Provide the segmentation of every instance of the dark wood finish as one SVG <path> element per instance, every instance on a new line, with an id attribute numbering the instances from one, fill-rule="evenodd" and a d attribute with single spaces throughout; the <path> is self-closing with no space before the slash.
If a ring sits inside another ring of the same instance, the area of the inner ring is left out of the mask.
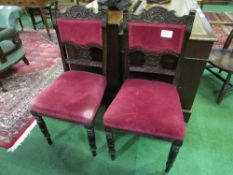
<path id="1" fill-rule="evenodd" d="M 115 160 L 115 154 L 116 150 L 115 152 L 115 147 L 113 133 L 111 128 L 105 128 L 107 142 L 109 151 L 109 154 L 112 160 Z"/>
<path id="2" fill-rule="evenodd" d="M 107 29 L 107 44 L 108 42 L 107 49 L 108 50 L 107 55 L 108 60 L 107 63 L 107 82 L 108 80 L 107 89 L 107 98 L 110 102 L 114 97 L 115 95 L 118 91 L 122 83 L 122 74 L 121 47 L 121 43 L 122 35 L 119 35 L 120 30 L 119 29 L 120 26 L 116 23 L 113 22 L 118 19 L 117 16 L 121 16 L 122 14 L 121 12 L 115 11 L 109 11 L 108 14 L 109 17 Z"/>
<path id="3" fill-rule="evenodd" d="M 222 86 L 216 101 L 217 104 L 221 103 L 225 94 L 229 92 L 233 91 L 233 86 L 230 82 L 231 76 L 233 73 L 233 65 L 232 61 L 233 57 L 233 48 L 229 48 L 230 45 L 233 39 L 233 29 L 232 29 L 226 40 L 222 49 L 218 48 L 214 48 L 212 49 L 209 63 L 213 66 L 208 66 L 206 67 L 208 71 L 209 71 L 218 78 L 224 82 Z M 227 73 L 227 77 L 225 78 L 224 78 L 219 74 L 223 71 Z M 215 67 L 219 69 L 219 72 L 217 73 L 211 69 L 214 67 Z"/>
<path id="4" fill-rule="evenodd" d="M 57 34 L 60 50 L 61 52 L 64 71 L 69 71 L 75 69 L 92 71 L 100 73 L 106 75 L 106 39 L 105 32 L 106 22 L 104 13 L 101 12 L 95 15 L 92 10 L 79 5 L 75 5 L 66 10 L 66 12 L 62 13 L 56 13 L 54 17 L 61 19 L 77 20 L 78 19 L 97 19 L 102 20 L 103 28 L 103 47 L 93 45 L 87 46 L 81 46 L 74 43 L 68 42 L 61 42 L 58 28 L 55 21 L 54 26 Z M 96 142 L 94 129 L 92 124 L 90 127 L 85 125 L 87 132 L 88 140 L 91 152 L 93 156 L 96 156 Z M 39 126 L 42 132 L 45 136 L 49 142 L 48 138 L 50 138 L 47 128 L 44 121 L 42 121 L 40 116 L 45 116 L 54 118 L 45 114 L 39 114 L 31 110 L 32 115 L 36 116 L 38 121 Z M 102 51 L 100 55 L 99 51 Z M 96 70 L 97 67 L 97 71 Z"/>
<path id="5" fill-rule="evenodd" d="M 176 69 L 176 64 L 180 64 L 178 58 L 181 57 L 183 58 L 183 54 L 178 55 L 169 51 L 153 53 L 150 53 L 140 49 L 141 48 L 131 48 L 128 50 L 127 46 L 128 40 L 127 42 L 128 37 L 127 32 L 127 22 L 145 22 L 158 23 L 181 24 L 186 24 L 187 28 L 184 41 L 184 46 L 186 46 L 187 41 L 190 35 L 195 14 L 193 11 L 188 15 L 180 17 L 176 17 L 173 11 L 168 11 L 162 7 L 153 7 L 139 15 L 136 15 L 128 13 L 124 13 L 124 20 L 123 24 L 124 30 L 124 46 L 125 50 L 123 50 L 125 57 L 123 58 L 124 76 L 124 80 L 128 77 L 138 77 L 149 78 L 154 79 L 156 75 L 154 77 L 153 74 L 159 74 L 160 78 L 162 76 L 167 77 L 172 76 L 171 80 L 176 84 L 179 80 L 180 74 Z M 183 53 L 185 49 L 183 46 Z"/>
<path id="6" fill-rule="evenodd" d="M 36 25 L 42 22 L 44 25 L 46 30 L 49 37 L 51 37 L 51 36 L 47 20 L 47 18 L 44 11 L 45 11 L 45 9 L 41 7 L 37 8 L 29 8 L 31 7 L 27 8 L 29 14 L 31 18 L 34 30 L 36 30 Z M 41 18 L 41 21 L 38 21 L 36 22 L 35 16 L 37 16 L 38 14 Z M 50 17 L 51 18 L 52 18 L 51 14 Z M 51 11 L 51 10 L 52 9 L 48 10 Z"/>
<path id="7" fill-rule="evenodd" d="M 38 125 L 40 129 L 47 141 L 49 145 L 52 145 L 52 142 L 49 131 L 48 130 L 46 124 L 43 119 L 42 116 L 39 115 L 35 113 L 32 114 L 35 116 L 35 117 L 37 121 Z"/>
<path id="8" fill-rule="evenodd" d="M 49 37 L 51 37 L 51 36 L 47 20 L 47 18 L 50 18 L 52 22 L 52 9 L 54 5 L 54 10 L 57 10 L 58 6 L 58 1 L 56 0 L 50 2 L 49 6 L 43 6 L 42 4 L 38 6 L 29 7 L 31 6 L 29 4 L 26 8 L 31 18 L 34 30 L 36 30 L 36 25 L 42 22 L 44 25 L 46 30 Z M 41 20 L 36 22 L 35 17 L 36 16 L 40 16 Z M 48 13 L 48 17 L 47 15 Z"/>
<path id="9" fill-rule="evenodd" d="M 134 78 L 139 76 L 145 78 L 154 79 L 154 77 L 147 75 L 157 74 L 161 79 L 161 76 L 171 76 L 171 83 L 174 83 L 176 86 L 180 81 L 181 72 L 182 64 L 182 60 L 184 60 L 184 53 L 186 50 L 187 45 L 186 44 L 190 36 L 195 15 L 195 11 L 190 11 L 190 14 L 181 17 L 177 17 L 174 11 L 169 11 L 162 7 L 153 7 L 146 11 L 145 11 L 139 15 L 135 15 L 128 12 L 124 13 L 123 27 L 124 31 L 122 43 L 122 52 L 123 56 L 122 58 L 123 76 L 123 80 L 133 77 Z M 157 52 L 149 52 L 140 48 L 129 48 L 128 41 L 128 23 L 137 21 L 138 22 L 157 23 L 161 23 L 187 25 L 185 34 L 182 50 L 180 54 L 176 54 L 169 50 L 165 50 Z M 168 172 L 172 166 L 178 153 L 179 149 L 182 145 L 182 141 L 174 141 L 174 139 L 158 138 L 165 140 L 173 142 L 171 148 L 166 165 L 166 172 Z M 108 145 L 109 150 L 109 154 L 112 160 L 116 159 L 115 158 L 115 151 L 114 144 L 113 133 L 111 128 L 106 128 L 106 137 Z M 171 65 L 167 65 L 159 66 L 164 58 L 169 59 L 175 59 L 175 63 L 172 62 L 172 69 L 170 71 Z M 121 129 L 122 132 L 125 132 L 124 129 Z M 140 134 L 139 132 L 135 134 Z"/>
<path id="10" fill-rule="evenodd" d="M 92 154 L 95 158 L 96 154 L 96 148 L 97 150 L 96 146 L 96 142 L 95 137 L 94 127 L 92 126 L 86 126 L 88 138 L 89 143 Z"/>
<path id="11" fill-rule="evenodd" d="M 185 121 L 189 120 L 193 99 L 197 90 L 200 79 L 194 77 L 199 76 L 200 78 L 202 71 L 195 73 L 191 73 L 191 77 L 190 75 L 191 67 L 194 67 L 198 69 L 203 70 L 207 61 L 198 61 L 198 63 L 194 60 L 186 57 L 190 56 L 208 58 L 208 53 L 202 52 L 200 56 L 200 52 L 194 52 L 201 47 L 197 44 L 205 45 L 200 42 L 188 41 L 192 27 L 192 20 L 195 18 L 193 13 L 190 18 L 184 17 L 179 18 L 183 23 L 187 23 L 188 27 L 186 38 L 185 47 L 183 48 L 184 52 L 181 60 L 180 58 L 179 64 L 176 71 L 174 65 L 168 65 L 168 69 L 164 69 L 161 63 L 163 59 L 166 59 L 166 57 L 162 59 L 161 55 L 157 55 L 157 62 L 154 57 L 150 55 L 152 53 L 146 54 L 145 58 L 148 64 L 144 64 L 144 68 L 137 67 L 133 66 L 130 69 L 131 73 L 131 77 L 147 78 L 152 79 L 162 80 L 168 82 L 174 82 L 176 85 L 181 98 L 182 106 L 184 110 L 184 115 Z M 176 23 L 178 22 L 174 16 L 173 12 L 166 14 L 167 18 L 164 18 L 164 11 L 162 8 L 158 8 L 155 13 L 149 12 L 149 15 L 142 14 L 144 21 L 149 22 L 157 21 L 161 21 L 171 23 L 173 22 Z M 143 20 L 138 16 L 134 15 L 130 15 L 130 17 L 124 17 L 128 20 L 137 21 Z M 141 52 L 136 50 L 136 53 L 132 56 L 135 60 L 135 56 L 140 55 Z M 176 64 L 176 54 L 174 58 L 174 64 Z M 207 51 L 211 49 L 210 47 L 206 47 Z M 155 69 L 153 65 L 157 65 Z M 123 28 L 126 28 L 125 23 Z M 198 53 L 199 55 L 193 55 Z M 123 41 L 126 43 L 128 41 Z M 140 60 L 142 62 L 146 62 L 144 61 Z M 126 77 L 130 75 L 125 75 Z M 189 45 L 192 44 L 192 47 Z M 197 49 L 194 48 L 197 47 Z M 202 64 L 199 63 L 202 62 Z"/>
<path id="12" fill-rule="evenodd" d="M 57 34 L 63 62 L 63 67 L 65 71 L 78 69 L 81 70 L 85 70 L 106 75 L 106 48 L 106 44 L 102 44 L 104 45 L 102 47 L 94 45 L 83 46 L 79 46 L 73 43 L 69 42 L 65 42 L 63 43 L 61 42 L 59 32 L 57 27 L 55 23 L 55 27 Z M 96 14 L 95 15 L 91 9 L 87 9 L 83 6 L 75 5 L 70 8 L 64 13 L 60 13 L 56 14 L 56 18 L 69 19 L 97 19 L 102 20 L 103 36 L 103 43 L 106 43 L 106 21 L 104 12 L 101 12 Z"/>
<path id="13" fill-rule="evenodd" d="M 165 172 L 169 172 L 169 171 L 173 165 L 174 162 L 176 158 L 180 148 L 182 146 L 182 142 L 180 141 L 174 141 L 171 146 L 170 151 L 168 157 L 168 159 L 166 163 L 166 167 Z"/>
<path id="14" fill-rule="evenodd" d="M 201 11 L 195 16 L 194 28 L 189 40 L 187 41 L 186 46 L 184 50 L 184 55 L 182 59 L 179 64 L 182 65 L 177 68 L 177 72 L 180 72 L 180 77 L 177 81 L 177 85 L 184 113 L 185 120 L 188 121 L 190 117 L 192 110 L 192 105 L 194 101 L 198 88 L 200 80 L 212 47 L 213 43 L 216 39 L 213 35 L 211 31 L 212 31 L 209 25 Z M 121 66 L 122 62 L 121 57 L 118 55 L 122 52 L 115 49 L 120 49 L 119 45 L 122 46 L 124 44 L 122 35 L 123 33 L 121 29 L 123 18 L 121 15 L 124 15 L 119 11 L 109 11 L 108 16 L 108 29 L 107 33 L 108 37 L 108 60 L 107 62 L 108 72 L 107 74 L 109 87 L 108 95 L 110 90 L 113 97 L 116 91 L 117 92 L 123 81 L 121 75 L 123 71 Z M 156 79 L 165 81 L 172 82 L 173 76 L 159 74 L 155 74 L 145 73 L 143 76 L 152 79 Z M 199 8 L 198 5 L 193 7 L 194 9 Z M 118 38 L 115 35 L 115 34 L 119 33 Z M 136 8 L 134 11 L 138 11 Z M 140 76 L 137 73 L 136 76 Z M 204 33 L 199 31 L 204 31 Z"/>

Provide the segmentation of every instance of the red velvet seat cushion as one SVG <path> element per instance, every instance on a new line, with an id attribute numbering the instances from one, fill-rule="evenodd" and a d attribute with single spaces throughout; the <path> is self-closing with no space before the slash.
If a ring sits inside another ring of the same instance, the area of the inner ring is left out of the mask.
<path id="1" fill-rule="evenodd" d="M 185 134 L 185 124 L 183 119 L 182 110 L 178 94 L 174 86 L 170 84 L 162 82 L 138 79 L 127 79 L 124 83 L 117 95 L 105 113 L 104 118 L 104 125 L 107 127 L 133 132 L 150 135 L 157 137 L 160 137 L 168 139 L 175 139 L 182 140 Z"/>
<path id="2" fill-rule="evenodd" d="M 105 89 L 106 85 L 106 81 L 104 76 L 92 73 L 81 71 L 69 71 L 64 73 L 57 79 L 48 87 L 44 90 L 36 97 L 32 101 L 30 105 L 31 111 L 37 112 L 46 116 L 52 117 L 65 120 L 77 122 L 89 125 L 91 124 L 101 102 Z"/>

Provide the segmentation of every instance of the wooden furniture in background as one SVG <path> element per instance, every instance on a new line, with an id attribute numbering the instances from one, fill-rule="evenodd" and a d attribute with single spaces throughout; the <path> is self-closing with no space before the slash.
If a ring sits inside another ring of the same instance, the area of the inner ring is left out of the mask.
<path id="1" fill-rule="evenodd" d="M 203 8 L 203 6 L 205 2 L 205 0 L 197 0 L 197 1 L 201 8 Z"/>
<path id="2" fill-rule="evenodd" d="M 57 6 L 58 0 L 0 0 L 0 4 L 5 5 L 17 5 L 22 7 L 28 10 L 29 14 L 31 18 L 34 29 L 36 29 L 36 24 L 39 22 L 36 22 L 35 18 L 35 14 L 41 15 L 40 16 L 45 27 L 49 37 L 51 36 L 50 33 L 48 23 L 47 21 L 45 12 L 46 8 L 48 9 L 50 13 L 50 18 L 51 16 L 51 5 L 53 5 Z M 45 6 L 49 4 L 49 6 Z"/>
<path id="3" fill-rule="evenodd" d="M 20 41 L 18 30 L 17 32 L 16 28 L 3 28 L 5 29 L 0 28 L 0 73 L 1 73 L 7 70 L 15 64 L 19 62 L 22 59 L 25 64 L 29 65 L 29 62 L 25 56 L 25 50 L 23 47 L 21 39 Z M 1 87 L 3 91 L 7 91 L 8 90 L 4 88 L 2 83 L 0 79 L 0 89 Z"/>
<path id="4" fill-rule="evenodd" d="M 233 38 L 233 29 L 232 29 L 225 42 L 223 48 L 213 48 L 210 55 L 210 59 L 209 63 L 212 65 L 206 67 L 211 73 L 224 82 L 218 95 L 216 102 L 218 105 L 222 101 L 225 94 L 231 91 L 233 91 L 233 86 L 231 82 L 230 82 L 232 74 L 233 74 L 233 47 L 231 47 L 231 45 Z M 222 71 L 227 73 L 227 74 L 226 78 L 223 78 L 220 74 Z M 217 73 L 211 68 L 217 68 L 219 69 L 219 73 Z"/>

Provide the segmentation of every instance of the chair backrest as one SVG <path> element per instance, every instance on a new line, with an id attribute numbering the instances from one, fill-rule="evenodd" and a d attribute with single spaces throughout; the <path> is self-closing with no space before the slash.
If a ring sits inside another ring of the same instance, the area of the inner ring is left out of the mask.
<path id="1" fill-rule="evenodd" d="M 195 16 L 195 11 L 191 10 L 189 14 L 181 17 L 177 17 L 174 11 L 169 11 L 162 7 L 154 7 L 138 15 L 127 13 L 124 14 L 124 21 L 123 25 L 124 29 L 124 38 L 123 42 L 124 52 L 123 50 L 124 55 L 123 59 L 124 69 L 123 76 L 124 74 L 124 79 L 132 77 L 137 77 L 144 78 L 165 80 L 166 81 L 175 83 L 174 80 L 179 75 L 176 70 L 179 62 L 179 59 L 183 57 L 185 43 L 187 42 L 191 33 L 192 26 Z"/>
<path id="2" fill-rule="evenodd" d="M 105 30 L 106 22 L 105 15 L 102 11 L 96 14 L 91 10 L 79 5 L 75 5 L 70 8 L 64 13 L 56 13 L 56 22 L 55 26 L 57 33 L 60 47 L 61 51 L 64 69 L 65 71 L 72 70 L 84 70 L 93 72 L 106 74 L 106 34 Z"/>

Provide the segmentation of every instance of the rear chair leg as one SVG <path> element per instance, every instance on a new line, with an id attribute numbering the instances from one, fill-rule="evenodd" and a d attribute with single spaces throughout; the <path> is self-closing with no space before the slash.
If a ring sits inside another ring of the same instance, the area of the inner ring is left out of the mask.
<path id="1" fill-rule="evenodd" d="M 46 138 L 49 145 L 52 145 L 52 141 L 50 135 L 50 133 L 49 133 L 46 125 L 42 117 L 40 116 L 36 116 L 34 115 L 37 121 L 39 127 L 45 138 Z"/>
<path id="2" fill-rule="evenodd" d="M 23 58 L 23 62 L 27 65 L 29 65 L 30 64 L 27 58 L 24 56 Z"/>
<path id="3" fill-rule="evenodd" d="M 169 172 L 169 171 L 173 165 L 174 162 L 176 158 L 180 148 L 182 145 L 182 141 L 174 141 L 171 146 L 170 151 L 168 157 L 168 159 L 166 163 L 166 167 L 165 172 Z"/>
<path id="4" fill-rule="evenodd" d="M 0 81 L 0 88 L 1 88 L 3 92 L 7 92 L 7 89 L 5 89 L 1 80 Z"/>
<path id="5" fill-rule="evenodd" d="M 112 129 L 108 128 L 105 128 L 106 133 L 106 137 L 109 151 L 109 154 L 112 160 L 115 160 L 115 148 L 113 134 Z"/>
<path id="6" fill-rule="evenodd" d="M 88 139 L 90 147 L 93 157 L 97 156 L 96 155 L 96 151 L 97 147 L 96 149 L 96 143 L 95 134 L 93 126 L 85 126 L 87 130 Z"/>

